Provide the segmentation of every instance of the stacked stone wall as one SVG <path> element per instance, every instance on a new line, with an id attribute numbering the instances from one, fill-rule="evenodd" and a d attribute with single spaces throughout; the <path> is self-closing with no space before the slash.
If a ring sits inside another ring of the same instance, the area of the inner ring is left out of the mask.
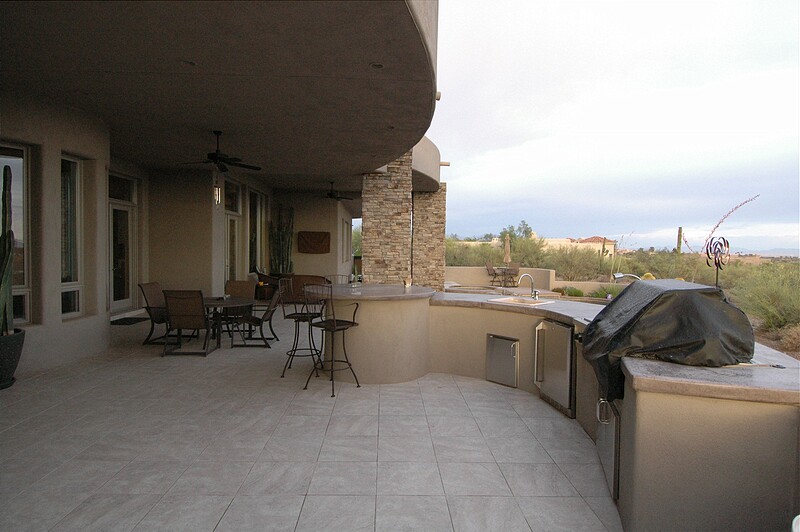
<path id="1" fill-rule="evenodd" d="M 429 287 L 440 291 L 444 291 L 445 271 L 445 235 L 446 213 L 446 183 L 441 183 L 438 192 L 413 192 L 413 280 L 415 284 Z"/>
<path id="2" fill-rule="evenodd" d="M 362 190 L 362 266 L 364 283 L 398 284 L 411 275 L 411 228 L 412 206 L 412 180 L 411 151 L 387 165 L 387 172 L 383 174 L 373 173 L 364 175 Z"/>

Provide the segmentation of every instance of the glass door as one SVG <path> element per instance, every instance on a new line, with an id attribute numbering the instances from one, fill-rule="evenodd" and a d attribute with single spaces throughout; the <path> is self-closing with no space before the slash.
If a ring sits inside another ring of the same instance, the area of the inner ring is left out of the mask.
<path id="1" fill-rule="evenodd" d="M 129 206 L 111 204 L 110 209 L 110 277 L 111 308 L 112 312 L 133 308 L 133 262 L 132 258 L 133 226 L 133 208 Z"/>
<path id="2" fill-rule="evenodd" d="M 228 215 L 226 222 L 226 249 L 225 280 L 236 280 L 239 267 L 238 260 L 238 245 L 239 223 L 239 216 Z"/>

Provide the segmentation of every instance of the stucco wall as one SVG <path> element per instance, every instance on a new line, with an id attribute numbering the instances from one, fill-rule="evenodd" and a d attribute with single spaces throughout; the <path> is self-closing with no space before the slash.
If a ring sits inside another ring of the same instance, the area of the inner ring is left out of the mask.
<path id="1" fill-rule="evenodd" d="M 294 209 L 294 230 L 292 246 L 292 256 L 294 264 L 294 272 L 298 274 L 315 275 L 329 275 L 342 273 L 346 274 L 350 272 L 351 257 L 342 256 L 341 233 L 341 223 L 344 218 L 348 223 L 352 222 L 352 216 L 342 207 L 340 202 L 324 197 L 324 193 L 311 194 L 289 193 L 275 194 L 275 202 Z M 298 248 L 298 240 L 297 235 L 299 231 L 330 232 L 330 253 L 320 254 L 299 253 Z"/>
<path id="2" fill-rule="evenodd" d="M 212 177 L 209 171 L 182 169 L 175 172 L 153 175 L 150 182 L 149 218 L 150 222 L 150 249 L 149 264 L 150 280 L 159 282 L 164 289 L 199 289 L 210 295 L 221 293 L 221 288 L 213 275 L 214 259 L 212 249 L 214 222 L 212 218 L 214 209 Z M 224 249 L 224 233 L 215 239 L 222 239 Z M 224 231 L 224 214 L 222 227 Z"/>
<path id="3" fill-rule="evenodd" d="M 485 267 L 473 267 L 449 266 L 445 268 L 445 282 L 452 282 L 467 286 L 490 286 L 491 277 L 488 274 Z M 520 268 L 520 275 L 527 273 L 531 274 L 534 280 L 535 288 L 541 290 L 552 290 L 555 283 L 555 270 L 532 268 Z M 529 281 L 527 279 L 522 283 L 525 288 L 529 287 Z"/>
<path id="4" fill-rule="evenodd" d="M 3 140 L 30 147 L 30 180 L 29 185 L 31 314 L 33 323 L 26 327 L 26 341 L 17 374 L 21 375 L 51 368 L 104 349 L 109 341 L 107 245 L 108 236 L 107 173 L 110 159 L 108 128 L 101 121 L 75 110 L 58 108 L 35 100 L 0 94 L 1 135 Z M 61 211 L 60 202 L 61 188 L 60 171 L 61 157 L 65 154 L 81 159 L 83 239 L 82 245 L 81 300 L 82 316 L 64 320 L 61 311 Z"/>
<path id="5" fill-rule="evenodd" d="M 482 379 L 486 378 L 486 334 L 494 334 L 520 340 L 518 364 L 519 362 L 518 388 L 539 394 L 533 380 L 535 337 L 535 327 L 541 322 L 541 318 L 524 314 L 483 309 L 446 306 L 430 306 L 429 349 L 429 371 L 449 373 Z"/>

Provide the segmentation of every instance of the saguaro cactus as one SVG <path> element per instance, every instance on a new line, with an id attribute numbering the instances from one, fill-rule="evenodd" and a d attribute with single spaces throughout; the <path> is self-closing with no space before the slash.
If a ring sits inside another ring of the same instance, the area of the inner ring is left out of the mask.
<path id="1" fill-rule="evenodd" d="M 13 319 L 12 275 L 14 251 L 14 235 L 11 228 L 12 224 L 11 192 L 12 174 L 10 166 L 4 166 L 3 171 L 2 206 L 2 225 L 0 229 L 0 309 L 2 321 L 0 325 L 0 334 L 6 335 L 14 332 Z"/>

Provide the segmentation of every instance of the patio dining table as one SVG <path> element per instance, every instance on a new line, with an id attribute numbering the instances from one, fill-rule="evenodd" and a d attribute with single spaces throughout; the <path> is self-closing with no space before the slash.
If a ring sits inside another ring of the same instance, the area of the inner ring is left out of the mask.
<path id="1" fill-rule="evenodd" d="M 495 266 L 494 268 L 499 274 L 501 278 L 501 287 L 514 286 L 512 281 L 509 273 L 510 267 L 504 266 Z"/>
<path id="2" fill-rule="evenodd" d="M 221 348 L 222 324 L 222 314 L 224 309 L 238 308 L 243 307 L 251 307 L 257 303 L 255 299 L 236 297 L 204 297 L 204 305 L 206 309 L 212 311 L 214 324 L 213 330 L 216 337 L 216 348 Z"/>

